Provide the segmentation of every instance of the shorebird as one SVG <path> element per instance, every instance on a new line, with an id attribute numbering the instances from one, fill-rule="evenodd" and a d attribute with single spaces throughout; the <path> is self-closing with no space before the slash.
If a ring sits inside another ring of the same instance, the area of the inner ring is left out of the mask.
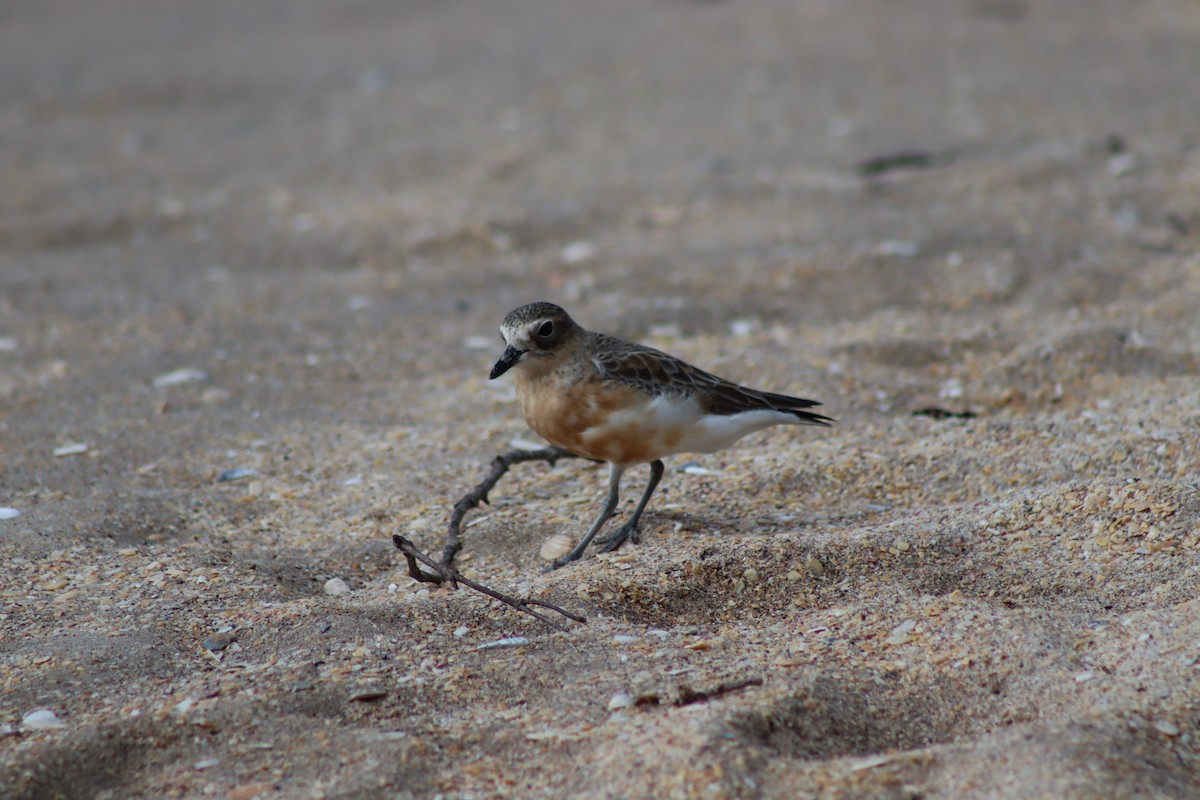
<path id="1" fill-rule="evenodd" d="M 659 350 L 581 328 L 563 308 L 545 301 L 519 306 L 506 316 L 499 330 L 507 346 L 488 377 L 494 380 L 512 369 L 521 410 L 527 424 L 544 439 L 579 456 L 609 463 L 609 487 L 603 510 L 575 548 L 551 564 L 553 569 L 580 558 L 617 507 L 621 476 L 631 464 L 650 463 L 651 477 L 631 517 L 619 530 L 599 540 L 603 552 L 614 550 L 627 540 L 637 541 L 639 519 L 663 475 L 663 457 L 682 452 L 709 453 L 728 447 L 743 436 L 776 424 L 829 425 L 834 420 L 807 410 L 820 402 L 747 388 L 704 371 Z"/>

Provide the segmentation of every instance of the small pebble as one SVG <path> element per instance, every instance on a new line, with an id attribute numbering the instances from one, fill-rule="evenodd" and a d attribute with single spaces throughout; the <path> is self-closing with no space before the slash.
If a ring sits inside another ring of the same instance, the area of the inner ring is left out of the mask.
<path id="1" fill-rule="evenodd" d="M 4 520 L 13 519 L 21 515 L 21 513 L 18 509 L 10 507 L 0 507 L 0 520 Z"/>
<path id="2" fill-rule="evenodd" d="M 219 759 L 213 758 L 209 758 L 197 762 L 192 768 L 199 771 L 219 765 Z"/>
<path id="3" fill-rule="evenodd" d="M 914 619 L 909 619 L 897 626 L 893 629 L 890 636 L 885 640 L 887 645 L 896 646 L 905 644 L 913 639 L 909 634 L 914 631 L 917 623 Z"/>
<path id="4" fill-rule="evenodd" d="M 466 635 L 470 630 L 468 626 L 462 625 L 454 630 L 452 635 L 456 638 L 460 638 Z"/>
<path id="5" fill-rule="evenodd" d="M 821 577 L 826 571 L 825 567 L 821 561 L 815 557 L 811 557 L 806 560 L 805 565 L 806 569 L 812 577 Z"/>
<path id="6" fill-rule="evenodd" d="M 347 699 L 351 702 L 373 702 L 384 698 L 388 696 L 387 690 L 373 689 L 362 690 L 352 695 Z"/>
<path id="7" fill-rule="evenodd" d="M 1138 166 L 1138 160 L 1135 154 L 1131 153 L 1121 153 L 1110 158 L 1106 165 L 1106 170 L 1110 177 L 1122 177 L 1135 171 Z"/>
<path id="8" fill-rule="evenodd" d="M 32 730 L 42 730 L 62 728 L 66 727 L 53 711 L 46 709 L 41 709 L 26 714 L 22 719 L 22 727 Z"/>
<path id="9" fill-rule="evenodd" d="M 480 650 L 499 648 L 524 646 L 529 644 L 529 640 L 524 637 L 509 637 L 478 645 L 475 649 Z"/>
<path id="10" fill-rule="evenodd" d="M 341 578 L 335 577 L 326 581 L 324 585 L 324 593 L 333 596 L 338 596 L 347 595 L 352 592 L 351 587 Z"/>
<path id="11" fill-rule="evenodd" d="M 731 335 L 740 338 L 744 338 L 750 336 L 759 325 L 758 320 L 748 319 L 743 319 L 731 322 L 729 327 Z"/>
<path id="12" fill-rule="evenodd" d="M 1155 722 L 1154 728 L 1164 735 L 1170 737 L 1175 737 L 1180 735 L 1180 729 L 1174 724 L 1166 720 Z"/>
<path id="13" fill-rule="evenodd" d="M 254 476 L 258 474 L 257 470 L 240 468 L 233 468 L 224 470 L 217 475 L 217 482 L 228 482 L 235 481 Z"/>
<path id="14" fill-rule="evenodd" d="M 884 256 L 889 256 L 905 258 L 913 258 L 920 254 L 920 247 L 918 243 L 910 241 L 900 240 L 886 240 L 879 243 L 876 248 L 877 254 Z"/>
<path id="15" fill-rule="evenodd" d="M 620 692 L 613 695 L 608 702 L 607 706 L 608 710 L 613 711 L 631 707 L 635 704 L 635 700 L 629 693 Z"/>
<path id="16" fill-rule="evenodd" d="M 593 257 L 596 253 L 596 248 L 594 244 L 586 241 L 575 241 L 565 246 L 560 253 L 561 260 L 566 264 L 576 264 L 587 260 Z"/>
<path id="17" fill-rule="evenodd" d="M 19 735 L 19 730 L 10 723 L 0 723 L 0 739 L 8 738 L 9 737 Z"/>
<path id="18" fill-rule="evenodd" d="M 154 387 L 161 388 L 192 382 L 198 382 L 208 380 L 208 373 L 202 370 L 191 368 L 178 369 L 161 375 L 153 379 L 152 384 Z"/>
<path id="19" fill-rule="evenodd" d="M 851 768 L 851 772 L 857 772 L 869 769 L 889 763 L 892 759 L 892 755 L 882 755 L 871 756 L 863 759 L 856 764 Z"/>
<path id="20" fill-rule="evenodd" d="M 638 641 L 640 637 L 635 635 L 621 634 L 617 634 L 613 636 L 614 642 L 620 644 L 626 644 Z"/>
<path id="21" fill-rule="evenodd" d="M 54 457 L 65 457 L 87 453 L 89 445 L 85 443 L 69 443 L 56 448 L 53 452 Z"/>

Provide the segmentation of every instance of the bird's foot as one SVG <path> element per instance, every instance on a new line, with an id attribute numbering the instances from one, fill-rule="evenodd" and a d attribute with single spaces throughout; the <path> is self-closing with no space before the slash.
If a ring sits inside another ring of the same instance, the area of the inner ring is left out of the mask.
<path id="1" fill-rule="evenodd" d="M 601 546 L 598 552 L 602 553 L 614 551 L 620 547 L 627 540 L 635 544 L 639 543 L 639 533 L 636 525 L 631 523 L 627 523 L 618 530 L 602 538 L 595 540 L 595 544 Z"/>

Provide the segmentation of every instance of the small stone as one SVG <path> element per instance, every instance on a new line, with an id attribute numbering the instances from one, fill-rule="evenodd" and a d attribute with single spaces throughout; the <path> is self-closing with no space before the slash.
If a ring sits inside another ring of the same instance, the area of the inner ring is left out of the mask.
<path id="1" fill-rule="evenodd" d="M 10 723 L 0 723 L 0 740 L 14 736 L 19 735 L 19 730 Z"/>
<path id="2" fill-rule="evenodd" d="M 1175 737 L 1180 735 L 1180 730 L 1176 725 L 1169 721 L 1165 720 L 1161 720 L 1154 724 L 1155 729 L 1164 735 L 1170 737 Z"/>
<path id="3" fill-rule="evenodd" d="M 379 689 L 364 689 L 353 694 L 347 699 L 351 702 L 373 702 L 384 698 L 388 696 L 388 691 Z"/>
<path id="4" fill-rule="evenodd" d="M 751 567 L 744 570 L 743 577 L 748 584 L 756 583 L 759 579 L 759 574 L 757 570 Z"/>
<path id="5" fill-rule="evenodd" d="M 88 451 L 89 445 L 85 443 L 69 443 L 54 449 L 53 454 L 56 457 L 65 457 L 83 454 Z"/>
<path id="6" fill-rule="evenodd" d="M 910 550 L 911 545 L 907 541 L 901 540 L 896 543 L 895 548 L 900 552 L 906 552 Z"/>
<path id="7" fill-rule="evenodd" d="M 740 338 L 744 338 L 750 336 L 759 326 L 759 321 L 752 319 L 733 320 L 730 324 L 729 329 L 732 336 Z"/>
<path id="8" fill-rule="evenodd" d="M 624 692 L 620 692 L 613 695 L 608 702 L 607 707 L 610 711 L 633 707 L 635 703 L 635 698 L 629 694 Z"/>
<path id="9" fill-rule="evenodd" d="M 351 588 L 342 578 L 334 577 L 326 581 L 323 588 L 325 594 L 333 596 L 338 596 L 347 595 L 352 592 Z"/>
<path id="10" fill-rule="evenodd" d="M 0 520 L 4 520 L 13 519 L 20 516 L 21 513 L 18 509 L 10 507 L 0 507 Z"/>
<path id="11" fill-rule="evenodd" d="M 454 630 L 452 635 L 456 638 L 460 638 L 466 635 L 470 630 L 468 626 L 462 625 Z"/>
<path id="12" fill-rule="evenodd" d="M 920 254 L 920 247 L 918 243 L 910 241 L 900 240 L 884 240 L 877 245 L 876 252 L 882 256 L 888 256 L 904 258 L 913 258 Z"/>
<path id="13" fill-rule="evenodd" d="M 575 241 L 565 246 L 560 253 L 560 257 L 563 263 L 568 264 L 578 264 L 591 258 L 596 254 L 597 250 L 595 245 L 586 241 Z"/>
<path id="14" fill-rule="evenodd" d="M 193 765 L 193 769 L 199 771 L 207 769 L 220 764 L 219 759 L 213 758 L 209 758 L 197 762 Z"/>
<path id="15" fill-rule="evenodd" d="M 911 633 L 915 630 L 917 623 L 915 619 L 908 619 L 893 629 L 890 636 L 885 640 L 887 645 L 896 646 L 905 644 L 912 640 Z"/>
<path id="16" fill-rule="evenodd" d="M 202 370 L 193 368 L 182 368 L 158 376 L 152 381 L 152 385 L 157 388 L 167 387 L 192 382 L 200 382 L 208 379 L 208 373 Z"/>
<path id="17" fill-rule="evenodd" d="M 41 709 L 29 713 L 24 716 L 21 723 L 22 727 L 31 730 L 43 730 L 63 728 L 66 727 L 53 711 L 46 709 Z"/>
<path id="18" fill-rule="evenodd" d="M 258 474 L 256 470 L 241 468 L 232 468 L 221 471 L 217 477 L 217 482 L 229 482 L 244 479 Z"/>
<path id="19" fill-rule="evenodd" d="M 1106 170 L 1110 177 L 1122 177 L 1135 171 L 1138 166 L 1138 160 L 1136 155 L 1132 153 L 1126 152 L 1111 157 L 1106 164 Z"/>
<path id="20" fill-rule="evenodd" d="M 626 644 L 635 642 L 639 640 L 639 637 L 635 635 L 621 634 L 617 634 L 613 636 L 614 642 L 618 644 Z"/>
<path id="21" fill-rule="evenodd" d="M 855 765 L 851 767 L 851 772 L 857 772 L 869 769 L 889 763 L 892 759 L 891 755 L 881 754 L 864 758 Z"/>
<path id="22" fill-rule="evenodd" d="M 805 563 L 805 567 L 812 577 L 820 577 L 825 573 L 826 569 L 822 562 L 815 557 L 809 557 Z"/>

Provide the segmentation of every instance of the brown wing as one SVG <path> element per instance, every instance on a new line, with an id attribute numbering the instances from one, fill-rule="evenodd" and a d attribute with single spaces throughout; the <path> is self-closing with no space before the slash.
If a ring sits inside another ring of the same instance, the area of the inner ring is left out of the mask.
<path id="1" fill-rule="evenodd" d="M 828 425 L 833 419 L 803 410 L 822 404 L 815 401 L 751 389 L 723 379 L 658 350 L 601 334 L 595 334 L 594 360 L 598 377 L 633 387 L 650 395 L 671 393 L 695 397 L 704 412 L 720 415 L 730 415 L 746 411 L 767 409 L 793 413 L 802 424 Z"/>

